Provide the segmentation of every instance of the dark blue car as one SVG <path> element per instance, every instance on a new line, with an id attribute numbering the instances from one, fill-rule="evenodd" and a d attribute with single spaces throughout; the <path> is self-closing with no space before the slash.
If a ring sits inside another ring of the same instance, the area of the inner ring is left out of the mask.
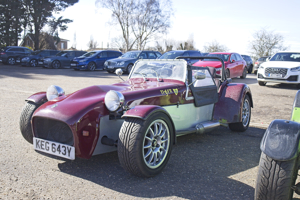
<path id="1" fill-rule="evenodd" d="M 104 64 L 107 71 L 107 72 L 112 73 L 117 69 L 119 69 L 119 68 L 128 73 L 130 73 L 131 69 L 135 62 L 139 59 L 155 59 L 161 56 L 161 53 L 157 51 L 129 51 L 120 57 L 115 59 L 109 60 Z"/>
<path id="2" fill-rule="evenodd" d="M 33 52 L 28 56 L 25 57 L 21 59 L 21 64 L 22 66 L 26 66 L 37 67 L 38 65 L 38 60 L 50 56 L 54 56 L 60 51 L 56 50 L 38 50 Z"/>
<path id="3" fill-rule="evenodd" d="M 71 63 L 71 67 L 75 70 L 88 70 L 93 71 L 96 69 L 104 69 L 104 65 L 105 61 L 122 56 L 122 53 L 118 51 L 110 50 L 101 50 L 97 51 L 92 51 L 85 54 L 79 57 L 73 59 Z"/>
<path id="4" fill-rule="evenodd" d="M 196 50 L 172 50 L 174 51 L 169 51 L 165 53 L 160 57 L 157 59 L 174 59 L 178 57 L 184 56 L 185 57 L 198 57 L 202 56 L 201 52 Z M 198 59 L 187 58 L 186 60 L 189 66 L 190 65 L 191 65 L 200 60 Z"/>

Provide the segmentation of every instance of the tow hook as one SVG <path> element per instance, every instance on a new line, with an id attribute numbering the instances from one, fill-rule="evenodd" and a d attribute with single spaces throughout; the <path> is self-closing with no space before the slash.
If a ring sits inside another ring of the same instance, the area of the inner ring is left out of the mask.
<path id="1" fill-rule="evenodd" d="M 291 187 L 295 192 L 296 193 L 299 195 L 300 195 L 300 182 L 295 185 Z"/>

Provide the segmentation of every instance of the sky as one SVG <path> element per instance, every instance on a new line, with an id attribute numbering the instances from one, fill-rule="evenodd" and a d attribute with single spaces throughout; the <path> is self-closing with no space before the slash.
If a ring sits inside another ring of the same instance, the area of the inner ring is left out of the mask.
<path id="1" fill-rule="evenodd" d="M 164 34 L 164 38 L 184 41 L 193 36 L 196 48 L 202 51 L 204 46 L 214 41 L 226 46 L 232 52 L 236 52 L 242 54 L 250 54 L 249 43 L 252 39 L 253 33 L 265 27 L 267 30 L 279 33 L 284 37 L 284 45 L 289 47 L 289 51 L 300 51 L 300 28 L 298 20 L 300 19 L 300 0 L 275 1 L 277 0 L 230 0 L 226 1 L 222 0 L 172 0 L 173 3 L 174 15 L 171 19 L 171 27 L 168 32 Z M 95 7 L 95 0 L 79 0 L 79 2 L 55 16 L 61 16 L 74 20 L 68 26 L 68 31 L 58 33 L 61 38 L 69 40 L 68 47 L 71 47 L 74 43 L 74 36 L 76 33 L 76 49 L 83 50 L 89 49 L 87 45 L 91 37 L 98 42 L 99 47 L 106 47 L 110 43 L 112 38 L 122 34 L 121 33 L 118 26 L 110 26 L 108 22 L 111 20 L 111 11 Z"/>

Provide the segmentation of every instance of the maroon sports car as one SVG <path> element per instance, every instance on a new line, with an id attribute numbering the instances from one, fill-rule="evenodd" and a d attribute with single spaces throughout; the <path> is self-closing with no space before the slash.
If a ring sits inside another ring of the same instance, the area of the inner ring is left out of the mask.
<path id="1" fill-rule="evenodd" d="M 117 150 L 121 166 L 126 170 L 138 176 L 147 177 L 155 176 L 162 171 L 168 161 L 177 136 L 193 133 L 202 133 L 210 131 L 221 125 L 229 127 L 232 131 L 245 131 L 249 125 L 253 103 L 250 89 L 246 84 L 230 83 L 224 72 L 219 80 L 216 76 L 215 68 L 188 66 L 186 61 L 182 59 L 174 60 L 140 60 L 135 63 L 127 80 L 113 85 L 96 85 L 65 95 L 63 89 L 53 85 L 49 87 L 47 91 L 34 94 L 27 99 L 20 118 L 20 127 L 22 135 L 28 142 L 33 143 L 34 149 L 49 154 L 73 160 L 77 157 L 89 159 L 93 155 L 101 154 Z M 119 75 L 121 70 L 116 70 Z"/>

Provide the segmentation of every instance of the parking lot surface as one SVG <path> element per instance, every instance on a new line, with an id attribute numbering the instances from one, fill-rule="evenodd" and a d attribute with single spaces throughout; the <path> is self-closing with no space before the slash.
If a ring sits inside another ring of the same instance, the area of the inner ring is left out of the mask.
<path id="1" fill-rule="evenodd" d="M 0 108 L 1 112 L 0 119 L 0 199 L 146 199 L 150 198 L 157 199 L 207 199 L 211 200 L 230 199 L 240 199 L 245 200 L 254 198 L 254 190 L 260 154 L 259 146 L 263 133 L 273 119 L 290 119 L 294 97 L 297 91 L 296 86 L 279 84 L 268 84 L 264 87 L 258 85 L 254 74 L 248 75 L 246 79 L 233 78 L 233 83 L 242 82 L 246 83 L 250 86 L 254 103 L 250 127 L 247 131 L 242 133 L 232 132 L 227 128 L 221 127 L 214 132 L 202 135 L 193 134 L 179 137 L 177 145 L 173 149 L 169 163 L 161 174 L 155 177 L 146 179 L 135 177 L 124 171 L 120 166 L 116 152 L 95 156 L 89 160 L 77 159 L 73 161 L 50 157 L 34 151 L 32 145 L 26 142 L 21 135 L 19 128 L 19 117 L 26 98 L 36 92 L 44 91 L 51 85 L 57 85 L 63 88 L 67 94 L 92 85 L 110 84 L 122 81 L 116 75 L 101 71 L 75 71 L 71 69 L 50 69 L 15 66 L 11 66 L 0 64 Z M 123 75 L 123 80 L 128 75 Z"/>

